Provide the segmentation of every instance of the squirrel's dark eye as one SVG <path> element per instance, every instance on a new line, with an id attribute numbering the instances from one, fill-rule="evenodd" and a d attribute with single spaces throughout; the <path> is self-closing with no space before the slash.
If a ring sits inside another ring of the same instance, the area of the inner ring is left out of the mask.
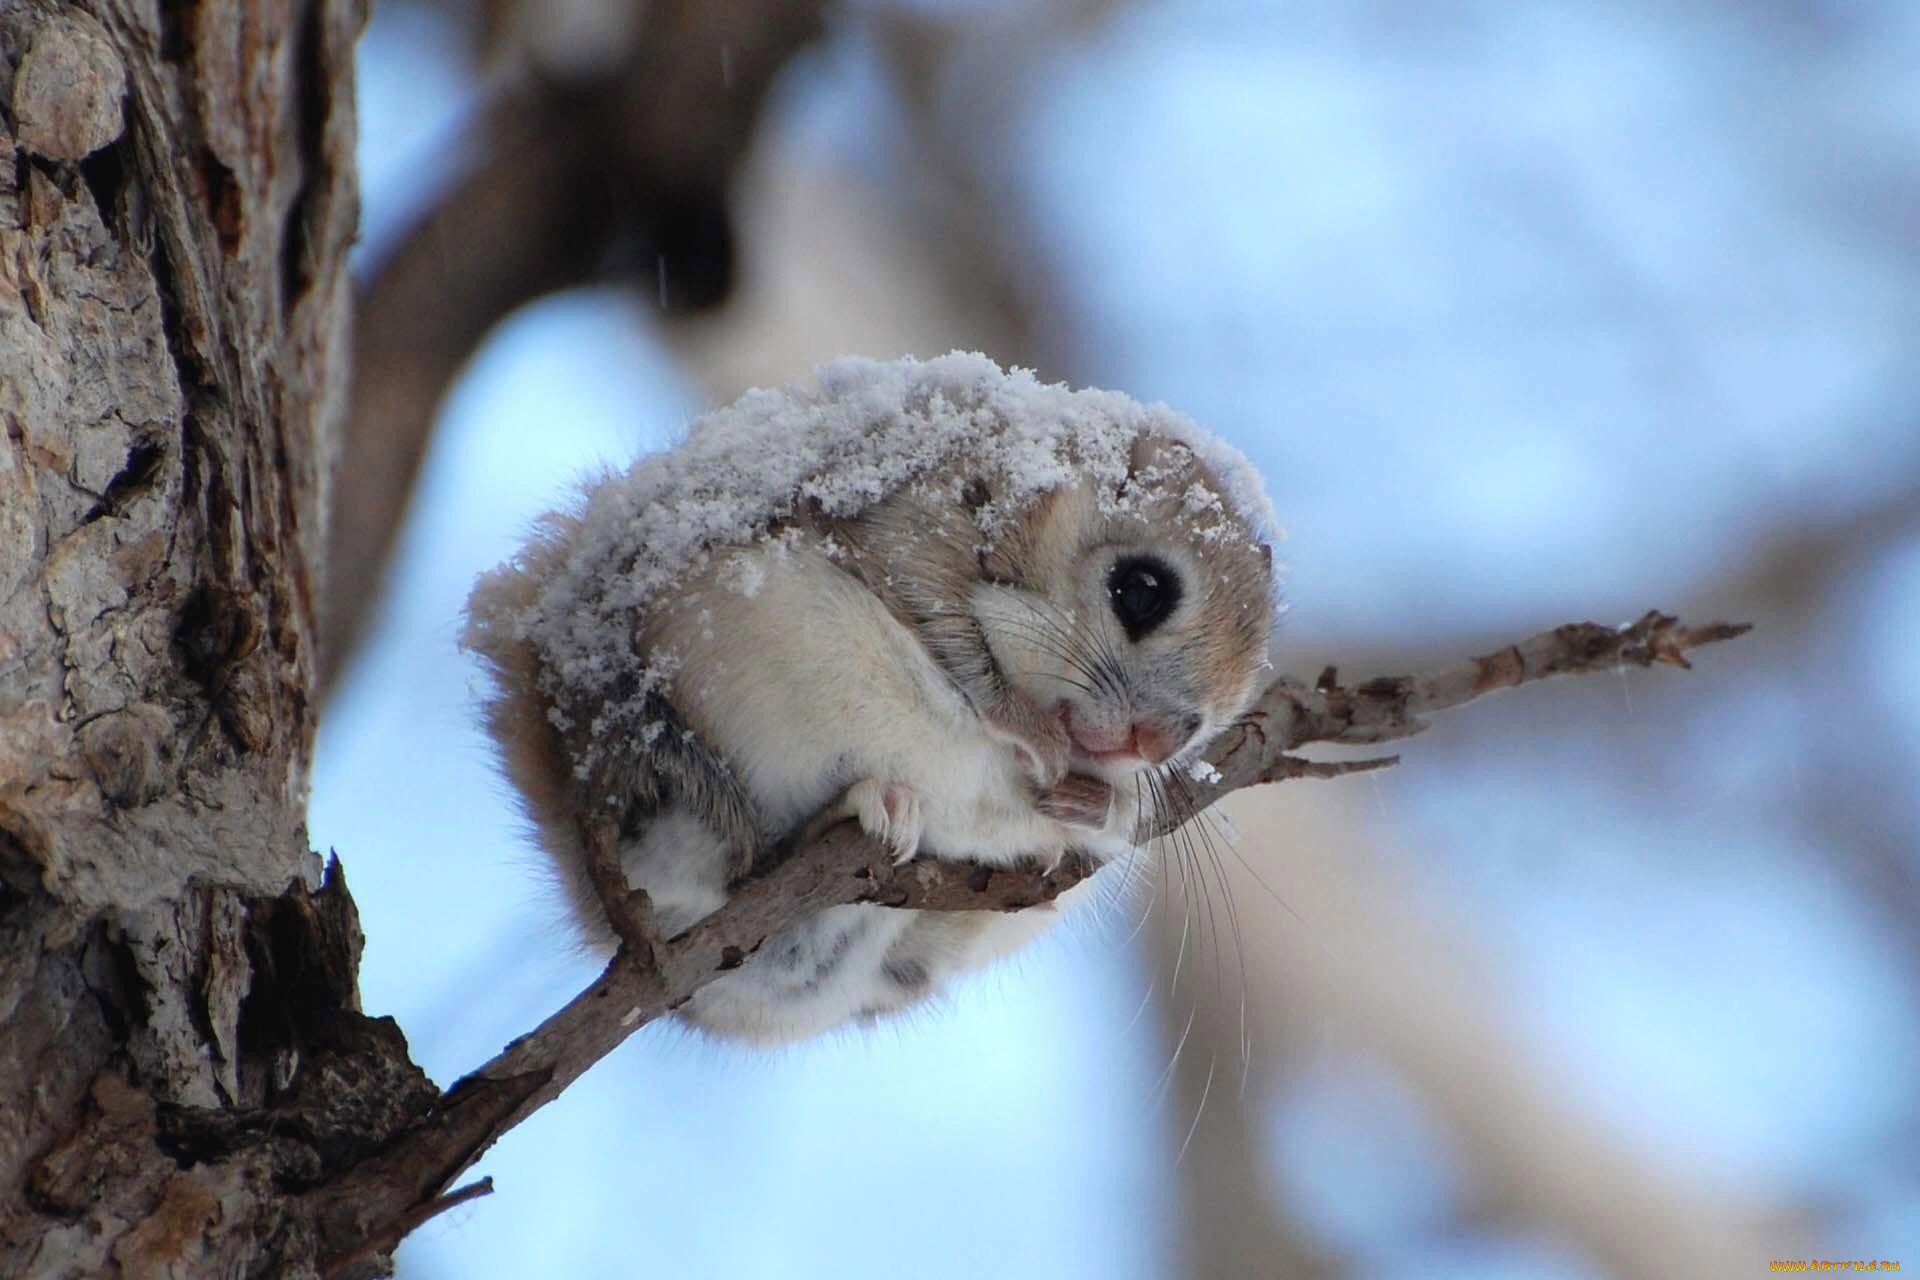
<path id="1" fill-rule="evenodd" d="M 1108 591 L 1113 612 L 1132 641 L 1137 641 L 1157 627 L 1170 616 L 1180 601 L 1182 589 L 1179 578 L 1172 568 L 1156 558 L 1140 556 L 1122 558 L 1114 567 L 1108 579 Z"/>

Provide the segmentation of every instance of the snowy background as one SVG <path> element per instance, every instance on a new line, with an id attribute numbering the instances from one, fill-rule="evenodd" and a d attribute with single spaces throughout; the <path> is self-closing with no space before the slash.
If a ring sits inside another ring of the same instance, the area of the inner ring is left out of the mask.
<path id="1" fill-rule="evenodd" d="M 1700 656 L 1698 668 L 1524 691 L 1449 720 L 1385 777 L 1308 786 L 1241 813 L 1240 852 L 1273 891 L 1236 879 L 1247 979 L 1221 925 L 1167 991 L 1187 894 L 1179 886 L 1068 930 L 907 1023 L 763 1056 L 648 1027 L 486 1158 L 499 1193 L 426 1226 L 399 1253 L 401 1276 L 1158 1277 L 1219 1273 L 1204 1236 L 1241 1229 L 1252 1203 L 1327 1275 L 1553 1280 L 1614 1274 L 1614 1264 L 1542 1216 L 1443 1078 L 1333 1009 L 1290 999 L 1283 967 L 1405 945 L 1358 931 L 1289 867 L 1313 851 L 1366 867 L 1470 981 L 1476 1021 L 1569 1123 L 1794 1252 L 1754 1256 L 1920 1261 L 1920 125 L 1920 8 L 1900 0 L 1386 0 L 1295 3 L 1128 3 L 1044 46 L 1012 41 L 1022 6 L 965 5 L 971 41 L 912 128 L 874 36 L 896 9 L 852 4 L 781 83 L 740 200 L 747 255 L 737 316 L 668 331 L 641 300 L 608 290 L 548 300 L 503 325 L 450 397 L 377 626 L 322 725 L 311 839 L 341 854 L 366 927 L 365 1008 L 398 1017 L 418 1059 L 443 1086 L 557 1007 L 592 976 L 570 952 L 473 717 L 476 669 L 454 646 L 464 594 L 581 469 L 658 446 L 716 398 L 842 352 L 927 355 L 993 340 L 936 298 L 937 167 L 962 162 L 1031 306 L 1040 371 L 1169 401 L 1252 454 L 1290 531 L 1283 668 L 1389 672 L 1452 659 L 1578 617 L 1621 622 L 1650 607 L 1756 621 L 1755 635 Z M 446 178 L 435 167 L 479 93 L 457 22 L 440 9 L 379 4 L 360 56 L 367 263 Z M 1233 1222 L 1209 1222 L 1205 1180 L 1235 1141 L 1247 1147 Z M 1245 996 L 1251 1057 L 1208 1016 L 1168 1068 L 1197 1002 Z"/>

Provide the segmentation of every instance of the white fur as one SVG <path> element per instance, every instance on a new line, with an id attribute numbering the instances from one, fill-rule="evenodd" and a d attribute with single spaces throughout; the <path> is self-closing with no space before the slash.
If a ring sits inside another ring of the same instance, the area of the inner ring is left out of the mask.
<path id="1" fill-rule="evenodd" d="M 904 856 L 933 854 L 1004 865 L 1028 856 L 1055 857 L 1071 844 L 1111 857 L 1129 848 L 1134 795 L 1116 797 L 1112 831 L 1071 829 L 1036 812 L 1034 785 L 1002 735 L 992 735 L 915 637 L 816 543 L 802 537 L 728 554 L 653 617 L 648 636 L 659 650 L 700 655 L 674 682 L 673 702 L 689 729 L 726 758 L 756 804 L 769 838 L 791 832 L 843 796 L 845 811 Z M 786 1041 L 909 1004 L 920 995 L 885 975 L 887 959 L 924 970 L 927 988 L 1022 946 L 1058 916 L 1054 911 L 934 914 L 869 907 L 832 909 L 773 939 L 744 966 L 703 988 L 682 1012 L 711 1029 L 762 1041 Z M 629 880 L 652 896 L 664 927 L 677 932 L 722 904 L 725 860 L 717 839 L 688 814 L 666 814 L 622 852 Z"/>

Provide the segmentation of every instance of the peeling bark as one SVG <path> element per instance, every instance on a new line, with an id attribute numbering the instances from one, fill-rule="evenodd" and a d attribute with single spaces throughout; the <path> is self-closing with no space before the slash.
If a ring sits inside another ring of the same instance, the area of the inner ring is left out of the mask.
<path id="1" fill-rule="evenodd" d="M 365 11 L 341 0 L 181 4 L 0 2 L 0 1025 L 0 1274 L 30 1276 L 311 1273 L 313 1252 L 286 1187 L 355 1156 L 380 1129 L 371 1116 L 345 1141 L 335 1112 L 308 1117 L 327 1068 L 366 1038 L 399 1033 L 356 1012 L 357 927 L 338 875 L 326 883 L 304 837 L 319 550 L 346 370 L 345 256 L 355 223 L 351 54 Z M 270 1114 L 283 1122 L 274 1139 L 219 1145 Z M 430 1085 L 382 1080 L 389 1108 Z"/>

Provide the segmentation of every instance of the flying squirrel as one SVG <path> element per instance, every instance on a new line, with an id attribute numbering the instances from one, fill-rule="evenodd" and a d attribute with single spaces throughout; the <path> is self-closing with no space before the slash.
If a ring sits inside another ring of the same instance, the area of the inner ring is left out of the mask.
<path id="1" fill-rule="evenodd" d="M 593 805 L 617 819 L 623 873 L 651 897 L 656 925 L 670 937 L 724 904 L 731 883 L 831 820 L 849 817 L 900 857 L 944 857 L 1003 865 L 1080 848 L 1102 862 L 1133 852 L 1136 829 L 1258 694 L 1275 616 L 1272 508 L 1245 456 L 1174 412 L 1115 393 L 1050 385 L 972 354 L 921 361 L 842 360 L 818 369 L 811 383 L 749 394 L 694 423 L 680 444 L 588 484 L 575 507 L 548 515 L 521 553 L 477 582 L 463 639 L 493 676 L 485 717 L 511 781 L 591 940 L 609 948 L 613 937 L 588 877 L 578 818 Z M 697 1026 L 731 1037 L 776 1044 L 905 1009 L 1040 933 L 1058 912 L 923 912 L 859 905 L 830 908 L 768 939 L 744 964 L 704 985 L 678 1012 Z"/>

